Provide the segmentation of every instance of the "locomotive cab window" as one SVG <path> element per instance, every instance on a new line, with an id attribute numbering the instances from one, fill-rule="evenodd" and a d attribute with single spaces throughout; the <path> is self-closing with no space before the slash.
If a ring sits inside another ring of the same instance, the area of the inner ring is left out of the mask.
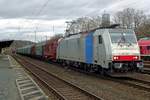
<path id="1" fill-rule="evenodd" d="M 99 44 L 102 44 L 102 36 L 100 34 L 98 37 Z"/>

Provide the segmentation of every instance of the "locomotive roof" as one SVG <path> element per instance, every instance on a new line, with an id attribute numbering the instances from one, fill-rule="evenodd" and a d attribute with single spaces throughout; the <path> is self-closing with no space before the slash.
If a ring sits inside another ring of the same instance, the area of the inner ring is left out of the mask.
<path id="1" fill-rule="evenodd" d="M 134 31 L 131 29 L 109 29 L 109 32 L 112 33 L 130 33 Z"/>
<path id="2" fill-rule="evenodd" d="M 108 32 L 113 33 L 133 33 L 133 29 L 127 29 L 113 28 L 108 28 L 110 29 L 106 28 L 102 28 L 104 29 L 99 29 L 95 30 L 95 31 L 99 31 L 97 30 L 102 31 L 108 30 Z M 84 36 L 85 34 L 89 34 L 87 33 L 82 33 L 80 34 L 74 34 L 64 38 L 66 39 L 79 38 L 80 36 Z M 91 33 L 90 31 L 89 33 Z M 93 31 L 93 32 L 94 32 L 94 31 Z"/>

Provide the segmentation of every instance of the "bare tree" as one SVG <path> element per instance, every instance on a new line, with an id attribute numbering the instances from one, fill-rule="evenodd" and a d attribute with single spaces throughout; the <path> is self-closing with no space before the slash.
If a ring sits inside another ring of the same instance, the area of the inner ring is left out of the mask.
<path id="1" fill-rule="evenodd" d="M 150 17 L 148 15 L 146 18 L 145 16 L 145 20 L 144 18 L 142 22 L 140 25 L 137 30 L 137 31 L 139 34 L 140 35 L 145 36 L 149 36 L 150 38 Z"/>
<path id="2" fill-rule="evenodd" d="M 121 27 L 125 27 L 124 19 L 123 12 L 120 11 L 119 13 L 118 11 L 114 17 L 114 22 L 121 25 Z"/>
<path id="3" fill-rule="evenodd" d="M 95 16 L 97 17 L 85 17 L 79 18 L 68 23 L 68 26 L 66 31 L 66 35 L 71 34 L 82 32 L 91 30 L 100 26 L 101 24 L 101 17 L 99 16 Z"/>
<path id="4" fill-rule="evenodd" d="M 146 16 L 143 11 L 139 10 L 138 10 L 134 12 L 134 27 L 136 31 L 140 26 L 142 24 L 144 24 L 142 23 L 146 20 Z"/>
<path id="5" fill-rule="evenodd" d="M 122 11 L 118 12 L 117 12 L 115 16 L 114 17 L 114 22 L 116 23 L 118 23 L 122 26 L 120 27 L 127 28 L 132 28 L 137 29 L 140 25 L 140 23 L 141 25 L 146 16 L 142 10 L 138 10 L 131 8 L 127 8 Z"/>

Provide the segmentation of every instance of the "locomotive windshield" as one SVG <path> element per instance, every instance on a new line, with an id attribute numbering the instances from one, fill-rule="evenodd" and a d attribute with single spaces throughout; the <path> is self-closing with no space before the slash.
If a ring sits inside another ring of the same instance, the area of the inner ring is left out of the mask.
<path id="1" fill-rule="evenodd" d="M 134 34 L 130 33 L 110 33 L 110 35 L 112 43 L 136 43 L 136 39 Z"/>

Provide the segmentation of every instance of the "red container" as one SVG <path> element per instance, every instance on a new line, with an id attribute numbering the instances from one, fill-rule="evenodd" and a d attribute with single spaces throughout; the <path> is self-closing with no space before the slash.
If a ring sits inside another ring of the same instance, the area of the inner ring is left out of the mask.
<path id="1" fill-rule="evenodd" d="M 58 40 L 61 38 L 54 38 L 49 40 L 48 40 L 44 46 L 44 50 L 43 55 L 44 59 L 53 60 L 51 61 L 56 61 L 56 55 L 58 44 Z"/>
<path id="2" fill-rule="evenodd" d="M 140 49 L 141 56 L 147 56 L 145 55 L 149 56 L 150 54 L 150 40 L 139 40 L 138 42 Z"/>

